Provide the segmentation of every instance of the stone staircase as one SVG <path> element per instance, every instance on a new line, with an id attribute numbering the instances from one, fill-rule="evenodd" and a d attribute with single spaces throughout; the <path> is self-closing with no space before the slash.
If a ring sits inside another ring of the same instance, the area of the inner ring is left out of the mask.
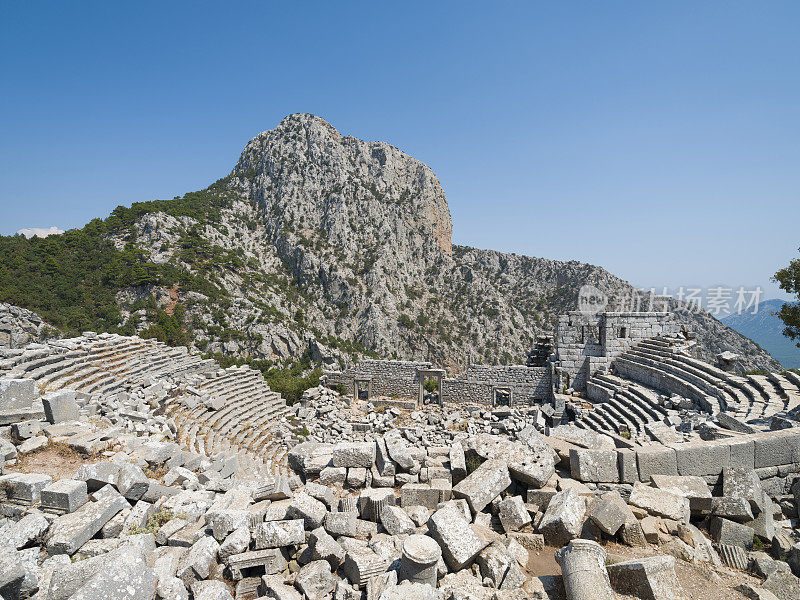
<path id="1" fill-rule="evenodd" d="M 665 336 L 642 341 L 614 360 L 612 367 L 613 374 L 602 372 L 594 374 L 587 384 L 587 395 L 594 405 L 592 409 L 583 411 L 576 424 L 582 427 L 624 435 L 627 430 L 633 438 L 650 439 L 647 429 L 649 423 L 663 422 L 669 412 L 659 404 L 659 396 L 676 394 L 692 401 L 697 408 L 713 415 L 723 411 L 746 423 L 767 425 L 773 416 L 783 416 L 800 406 L 800 376 L 792 372 L 739 376 L 727 372 L 687 354 L 685 343 L 681 340 Z"/>

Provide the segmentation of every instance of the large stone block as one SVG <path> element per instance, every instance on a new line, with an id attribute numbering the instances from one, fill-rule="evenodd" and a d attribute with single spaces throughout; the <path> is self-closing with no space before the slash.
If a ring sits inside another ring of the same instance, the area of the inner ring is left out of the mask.
<path id="1" fill-rule="evenodd" d="M 667 491 L 647 486 L 641 483 L 635 483 L 630 498 L 629 503 L 645 510 L 652 514 L 675 520 L 681 522 L 688 523 L 690 512 L 689 500 L 683 496 Z"/>
<path id="2" fill-rule="evenodd" d="M 588 516 L 605 534 L 613 536 L 630 518 L 635 518 L 631 511 L 618 492 L 613 491 L 606 493 L 595 501 L 591 506 Z"/>
<path id="3" fill-rule="evenodd" d="M 640 481 L 645 482 L 649 482 L 653 474 L 670 475 L 678 475 L 677 458 L 675 449 L 660 445 L 643 447 L 636 450 Z"/>
<path id="4" fill-rule="evenodd" d="M 333 447 L 332 456 L 332 467 L 363 468 L 369 469 L 375 463 L 376 453 L 376 447 L 374 442 L 340 442 Z"/>
<path id="5" fill-rule="evenodd" d="M 87 485 L 85 481 L 66 479 L 62 479 L 47 486 L 41 490 L 41 504 L 43 509 L 63 514 L 73 512 L 85 504 L 88 500 Z"/>
<path id="6" fill-rule="evenodd" d="M 607 567 L 608 572 L 612 586 L 616 592 L 645 600 L 678 600 L 684 596 L 674 568 L 675 564 L 675 558 L 671 556 L 653 556 L 614 564 Z"/>
<path id="7" fill-rule="evenodd" d="M 429 535 L 435 539 L 442 549 L 443 558 L 451 570 L 457 571 L 469 565 L 488 542 L 481 540 L 472 529 L 459 510 L 452 503 L 436 511 L 428 520 Z"/>
<path id="8" fill-rule="evenodd" d="M 324 504 L 304 492 L 296 495 L 292 500 L 287 510 L 286 514 L 289 519 L 303 519 L 306 529 L 312 530 L 322 525 L 324 519 L 327 513 L 327 509 Z"/>
<path id="9" fill-rule="evenodd" d="M 733 546 L 737 546 L 748 550 L 752 548 L 754 535 L 754 531 L 751 527 L 725 519 L 718 517 L 712 517 L 709 528 L 713 540 L 719 544 Z"/>
<path id="10" fill-rule="evenodd" d="M 676 453 L 676 458 L 678 474 L 684 476 L 705 476 L 720 475 L 725 467 L 729 467 L 730 451 L 730 446 L 722 441 L 707 442 L 703 441 L 693 441 L 671 445 Z"/>
<path id="11" fill-rule="evenodd" d="M 572 539 L 579 537 L 585 518 L 586 505 L 575 489 L 566 489 L 555 494 L 551 500 L 539 524 L 539 529 L 549 544 L 557 547 L 566 545 Z"/>
<path id="12" fill-rule="evenodd" d="M 277 548 L 294 545 L 302 545 L 305 541 L 304 523 L 303 518 L 283 521 L 271 521 L 260 523 L 256 528 L 254 533 L 255 545 L 256 549 Z"/>
<path id="13" fill-rule="evenodd" d="M 573 478 L 584 482 L 607 483 L 619 483 L 618 459 L 616 450 L 577 449 L 573 448 L 569 452 L 571 473 Z"/>
<path id="14" fill-rule="evenodd" d="M 79 409 L 76 400 L 76 393 L 72 390 L 59 390 L 61 391 L 51 392 L 46 394 L 42 397 L 42 401 L 46 418 L 49 423 L 54 424 L 77 420 L 79 416 Z"/>
<path id="15" fill-rule="evenodd" d="M 734 439 L 725 441 L 729 448 L 729 467 L 734 468 L 755 469 L 755 441 L 751 438 Z"/>
<path id="16" fill-rule="evenodd" d="M 52 524 L 47 545 L 48 554 L 67 554 L 72 555 L 118 513 L 130 506 L 123 496 L 110 486 L 107 486 L 100 491 L 93 495 L 93 499 L 74 512 L 61 516 Z"/>
<path id="17" fill-rule="evenodd" d="M 792 428 L 787 430 L 766 432 L 754 436 L 754 457 L 756 469 L 800 463 L 800 430 Z"/>
<path id="18" fill-rule="evenodd" d="M 0 410 L 16 410 L 30 408 L 36 397 L 35 381 L 32 379 L 0 379 Z"/>
<path id="19" fill-rule="evenodd" d="M 494 459 L 482 463 L 479 467 L 453 488 L 453 495 L 457 498 L 462 498 L 466 499 L 474 513 L 479 512 L 512 484 L 507 464 L 504 460 Z"/>

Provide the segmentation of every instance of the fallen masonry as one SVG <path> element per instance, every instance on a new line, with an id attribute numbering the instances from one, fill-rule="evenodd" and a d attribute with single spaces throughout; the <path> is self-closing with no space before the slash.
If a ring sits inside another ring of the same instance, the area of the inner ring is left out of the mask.
<path id="1" fill-rule="evenodd" d="M 397 402 L 347 397 L 322 386 L 305 391 L 303 402 L 289 408 L 266 384 L 258 371 L 222 368 L 194 354 L 136 338 L 93 334 L 5 351 L 0 366 L 0 591 L 4 599 L 175 598 L 195 599 L 316 598 L 383 600 L 401 598 L 521 600 L 527 598 L 613 598 L 615 594 L 657 599 L 685 597 L 680 576 L 682 565 L 702 565 L 718 585 L 743 585 L 749 598 L 796 598 L 800 592 L 800 538 L 797 527 L 800 498 L 800 429 L 794 427 L 792 376 L 767 380 L 784 391 L 771 397 L 766 383 L 688 362 L 687 338 L 664 337 L 669 319 L 656 317 L 629 343 L 620 344 L 597 371 L 586 370 L 588 396 L 559 393 L 525 404 L 517 387 L 508 406 L 474 402 L 420 405 L 413 396 Z M 22 472 L 38 453 L 63 451 L 87 457 L 68 474 Z M 657 386 L 610 374 L 618 360 L 627 377 L 646 367 L 672 373 L 667 386 L 685 385 L 680 398 L 655 391 Z M 538 576 L 529 569 L 531 559 L 544 552 L 557 559 L 562 572 Z M 755 389 L 763 401 L 756 417 L 736 416 L 736 411 L 756 410 Z M 566 377 L 565 365 L 552 364 L 548 376 Z M 746 426 L 733 430 L 724 413 Z M 593 406 L 594 393 L 608 396 Z"/>

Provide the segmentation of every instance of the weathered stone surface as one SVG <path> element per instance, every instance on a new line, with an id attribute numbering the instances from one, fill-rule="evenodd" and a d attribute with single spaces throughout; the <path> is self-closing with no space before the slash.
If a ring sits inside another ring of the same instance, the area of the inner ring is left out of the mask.
<path id="1" fill-rule="evenodd" d="M 710 522 L 710 532 L 715 542 L 726 545 L 735 546 L 747 549 L 751 549 L 753 544 L 754 530 L 750 527 L 725 519 L 718 517 L 713 517 Z"/>
<path id="2" fill-rule="evenodd" d="M 287 458 L 289 466 L 296 471 L 311 474 L 316 474 L 320 473 L 322 469 L 328 466 L 331 460 L 334 445 L 315 442 L 304 442 L 293 447 L 288 453 Z"/>
<path id="3" fill-rule="evenodd" d="M 689 500 L 682 496 L 663 490 L 653 488 L 637 482 L 634 486 L 630 498 L 629 503 L 656 515 L 661 516 L 682 522 L 688 522 L 690 514 Z"/>
<path id="4" fill-rule="evenodd" d="M 115 490 L 111 486 L 107 486 L 102 490 L 96 493 L 92 501 L 85 504 L 79 509 L 56 519 L 51 527 L 47 543 L 47 550 L 49 554 L 74 554 L 84 543 L 90 539 L 109 521 L 119 512 L 129 507 L 128 502 Z"/>
<path id="5" fill-rule="evenodd" d="M 192 584 L 192 592 L 194 600 L 234 600 L 227 586 L 224 582 L 216 580 L 208 580 L 206 581 L 198 581 Z"/>
<path id="6" fill-rule="evenodd" d="M 184 583 L 187 587 L 191 588 L 192 584 L 200 580 L 207 579 L 217 564 L 217 557 L 220 546 L 214 538 L 210 536 L 201 536 L 189 549 L 179 562 L 176 574 Z"/>
<path id="7" fill-rule="evenodd" d="M 71 390 L 59 390 L 59 391 L 47 393 L 42 397 L 42 401 L 46 418 L 49 423 L 54 424 L 76 420 L 79 418 L 79 409 L 75 397 L 75 392 Z"/>
<path id="8" fill-rule="evenodd" d="M 519 496 L 512 496 L 500 501 L 498 513 L 503 529 L 507 532 L 519 530 L 532 521 L 531 517 L 521 497 Z"/>
<path id="9" fill-rule="evenodd" d="M 618 460 L 616 450 L 570 449 L 570 468 L 572 477 L 584 482 L 599 482 L 614 483 L 619 482 Z"/>
<path id="10" fill-rule="evenodd" d="M 133 502 L 139 501 L 149 488 L 150 481 L 139 466 L 129 463 L 124 463 L 120 468 L 117 474 L 116 483 L 117 490 L 127 499 Z"/>
<path id="11" fill-rule="evenodd" d="M 346 554 L 342 546 L 321 527 L 311 532 L 309 536 L 308 542 L 312 552 L 311 556 L 312 560 L 326 560 L 334 573 L 343 562 Z"/>
<path id="12" fill-rule="evenodd" d="M 643 482 L 650 482 L 652 475 L 678 475 L 677 460 L 675 450 L 665 446 L 656 445 L 636 449 L 638 467 L 640 480 Z"/>
<path id="13" fill-rule="evenodd" d="M 603 532 L 609 535 L 615 535 L 627 520 L 634 517 L 627 505 L 621 497 L 618 492 L 607 492 L 593 503 L 587 517 L 592 520 Z"/>
<path id="14" fill-rule="evenodd" d="M 414 461 L 405 442 L 402 438 L 399 431 L 395 430 L 391 430 L 384 436 L 384 440 L 389 455 L 394 462 L 403 470 L 408 471 L 414 467 Z"/>
<path id="15" fill-rule="evenodd" d="M 743 523 L 753 520 L 753 515 L 750 503 L 746 498 L 738 497 L 729 497 L 724 496 L 712 498 L 712 515 L 738 522 Z"/>
<path id="16" fill-rule="evenodd" d="M 345 513 L 339 512 L 337 513 L 327 513 L 324 518 L 324 527 L 331 535 L 352 537 L 356 536 L 358 516 L 356 512 L 349 512 Z"/>
<path id="17" fill-rule="evenodd" d="M 431 510 L 435 510 L 440 502 L 440 491 L 427 484 L 413 483 L 406 483 L 401 488 L 401 504 L 403 507 L 414 506 L 423 506 Z"/>
<path id="18" fill-rule="evenodd" d="M 256 549 L 275 548 L 294 545 L 300 545 L 305 543 L 304 519 L 292 519 L 294 520 L 276 521 L 270 521 L 259 524 L 256 528 L 254 534 L 255 545 Z"/>
<path id="19" fill-rule="evenodd" d="M 511 477 L 532 488 L 540 488 L 551 478 L 554 472 L 556 455 L 553 449 L 549 446 L 541 435 L 531 428 L 526 428 L 520 435 L 520 440 L 513 441 L 493 435 L 481 434 L 467 440 L 469 451 L 486 460 L 501 460 L 506 461 Z"/>
<path id="20" fill-rule="evenodd" d="M 41 513 L 29 513 L 18 521 L 11 524 L 1 535 L 2 543 L 18 550 L 23 548 L 41 539 L 47 531 L 50 525 L 49 521 Z"/>
<path id="21" fill-rule="evenodd" d="M 723 471 L 723 496 L 744 498 L 750 502 L 754 515 L 764 510 L 766 506 L 762 485 L 757 473 L 753 469 L 741 468 L 728 468 Z"/>
<path id="22" fill-rule="evenodd" d="M 294 497 L 289 505 L 286 515 L 290 519 L 302 519 L 307 530 L 315 529 L 321 525 L 327 513 L 327 509 L 323 503 L 304 492 L 301 492 Z"/>
<path id="23" fill-rule="evenodd" d="M 305 595 L 308 600 L 325 600 L 331 598 L 334 589 L 336 585 L 336 580 L 332 573 L 328 562 L 324 560 L 317 560 L 309 563 L 301 568 L 296 577 L 296 585 L 301 592 Z"/>
<path id="24" fill-rule="evenodd" d="M 494 459 L 485 462 L 453 488 L 453 493 L 456 498 L 465 498 L 473 512 L 478 513 L 511 484 L 508 466 L 504 460 Z"/>
<path id="25" fill-rule="evenodd" d="M 555 546 L 564 546 L 571 540 L 580 536 L 581 529 L 584 521 L 586 508 L 584 501 L 573 488 L 556 493 L 551 500 L 538 526 L 539 530 L 544 536 L 548 544 Z"/>
<path id="26" fill-rule="evenodd" d="M 375 463 L 376 449 L 374 442 L 340 442 L 333 447 L 332 456 L 332 467 L 359 468 L 369 468 Z"/>
<path id="27" fill-rule="evenodd" d="M 481 550 L 486 546 L 487 542 L 482 541 L 472 529 L 459 510 L 452 505 L 448 505 L 433 513 L 428 522 L 428 528 L 431 536 L 435 539 L 442 549 L 443 558 L 451 570 L 459 570 L 469 565 Z"/>
<path id="28" fill-rule="evenodd" d="M 0 379 L 0 410 L 13 410 L 29 408 L 36 397 L 35 379 Z"/>
<path id="29" fill-rule="evenodd" d="M 608 565 L 608 573 L 614 590 L 619 593 L 633 595 L 644 600 L 680 600 L 684 597 L 675 570 L 675 558 L 671 556 L 654 556 Z"/>
<path id="30" fill-rule="evenodd" d="M 409 534 L 415 531 L 416 527 L 414 523 L 408 515 L 402 508 L 395 506 L 387 506 L 383 508 L 380 518 L 381 523 L 389 535 L 396 535 Z"/>

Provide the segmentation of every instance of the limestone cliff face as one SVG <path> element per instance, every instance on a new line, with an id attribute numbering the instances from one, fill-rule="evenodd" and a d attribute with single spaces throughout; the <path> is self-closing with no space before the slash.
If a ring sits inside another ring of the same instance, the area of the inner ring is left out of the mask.
<path id="1" fill-rule="evenodd" d="M 555 261 L 451 245 L 452 223 L 443 188 L 430 168 L 387 143 L 363 141 L 341 134 L 325 120 L 305 113 L 287 116 L 275 129 L 261 133 L 247 144 L 230 176 L 222 180 L 228 204 L 211 218 L 203 220 L 160 213 L 147 214 L 128 232 L 115 239 L 120 247 L 132 242 L 149 251 L 152 262 L 177 262 L 191 270 L 197 267 L 185 258 L 186 234 L 190 231 L 230 260 L 215 262 L 209 276 L 230 298 L 225 303 L 194 293 L 181 295 L 196 344 L 207 350 L 278 360 L 299 356 L 311 342 L 317 356 L 346 363 L 364 349 L 386 357 L 430 360 L 457 371 L 469 361 L 493 364 L 522 362 L 538 333 L 553 329 L 558 313 L 575 309 L 578 289 L 587 282 L 609 292 L 633 288 L 599 267 L 573 261 Z M 774 362 L 750 342 L 708 316 L 689 319 L 703 330 L 698 333 L 708 353 L 726 348 L 746 355 L 748 367 L 769 368 Z M 162 305 L 175 300 L 164 290 L 127 290 L 117 297 L 123 307 L 132 305 L 152 294 Z M 126 312 L 126 318 L 139 319 L 143 315 Z"/>

